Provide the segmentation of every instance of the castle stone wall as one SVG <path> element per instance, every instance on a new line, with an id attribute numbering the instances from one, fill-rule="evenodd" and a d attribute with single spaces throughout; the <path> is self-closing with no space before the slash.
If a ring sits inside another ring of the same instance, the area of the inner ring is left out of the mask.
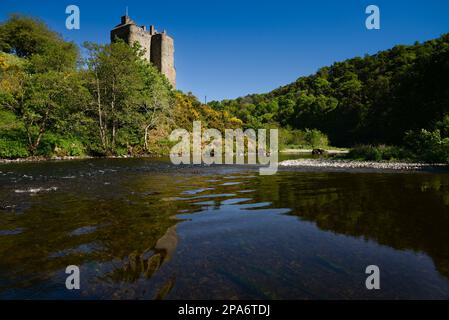
<path id="1" fill-rule="evenodd" d="M 160 33 L 152 36 L 152 46 L 154 49 L 151 53 L 151 59 L 160 71 L 167 77 L 170 82 L 174 87 L 176 84 L 176 72 L 174 64 L 174 43 L 173 39 L 164 33 Z"/>
<path id="2" fill-rule="evenodd" d="M 117 25 L 111 32 L 111 41 L 114 41 L 116 37 L 121 39 L 130 45 L 133 45 L 137 41 L 145 51 L 144 57 L 154 65 L 161 73 L 165 75 L 171 84 L 176 88 L 176 71 L 174 61 L 174 40 L 164 32 L 158 33 L 152 25 L 148 32 L 145 27 L 137 26 L 129 17 L 125 16 L 121 18 L 121 24 Z"/>
<path id="3" fill-rule="evenodd" d="M 131 25 L 130 27 L 129 40 L 126 42 L 130 45 L 134 45 L 135 42 L 139 43 L 140 45 L 145 51 L 144 57 L 149 61 L 152 61 L 150 60 L 151 54 L 151 36 L 149 36 L 147 32 L 140 27 L 139 27 L 135 25 Z"/>

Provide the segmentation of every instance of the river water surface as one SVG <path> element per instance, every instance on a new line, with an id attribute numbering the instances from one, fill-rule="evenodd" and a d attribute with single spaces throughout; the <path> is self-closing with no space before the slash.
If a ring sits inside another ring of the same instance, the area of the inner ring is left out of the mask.
<path id="1" fill-rule="evenodd" d="M 141 159 L 89 160 L 11 164 L 0 164 L 0 299 L 7 299 L 272 299 L 314 299 L 449 298 L 449 173 L 434 173 L 328 172 L 324 170 L 283 170 L 272 176 L 261 176 L 255 168 L 231 166 L 195 167 L 180 167 L 163 160 Z M 81 289 L 68 291 L 65 287 L 67 265 L 78 265 L 81 273 Z M 380 268 L 380 290 L 366 290 L 366 266 L 375 264 Z"/>

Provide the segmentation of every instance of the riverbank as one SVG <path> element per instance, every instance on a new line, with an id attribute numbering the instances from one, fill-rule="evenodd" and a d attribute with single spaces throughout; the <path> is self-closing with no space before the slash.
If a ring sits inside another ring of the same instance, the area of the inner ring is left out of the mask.
<path id="1" fill-rule="evenodd" d="M 287 148 L 289 149 L 284 149 L 279 151 L 280 153 L 291 154 L 311 154 L 313 150 L 314 149 L 301 149 Z M 328 154 L 347 154 L 349 151 L 349 149 L 322 149 Z"/>
<path id="2" fill-rule="evenodd" d="M 111 156 L 91 156 L 87 155 L 81 156 L 58 156 L 48 157 L 38 156 L 22 158 L 10 159 L 0 159 L 0 163 L 11 163 L 34 162 L 50 161 L 69 160 L 97 159 L 113 159 L 136 158 L 150 158 L 167 157 L 170 155 L 166 155 L 154 153 L 154 154 L 133 155 Z M 280 153 L 285 154 L 311 154 L 313 149 L 285 149 L 278 152 Z M 348 153 L 348 150 L 340 149 L 328 149 L 330 150 L 325 150 L 327 154 L 344 154 Z"/>
<path id="3" fill-rule="evenodd" d="M 370 169 L 408 171 L 416 171 L 432 169 L 444 169 L 449 168 L 448 164 L 436 164 L 405 162 L 379 161 L 365 161 L 337 159 L 298 159 L 294 160 L 286 160 L 279 163 L 279 167 L 292 167 L 315 168 L 324 168 L 347 169 Z"/>
<path id="4" fill-rule="evenodd" d="M 308 158 L 302 158 L 298 159 L 290 159 L 279 162 L 279 169 L 304 169 L 308 171 L 313 170 L 330 170 L 354 172 L 370 170 L 386 172 L 391 171 L 444 171 L 449 170 L 449 165 L 440 163 L 434 163 L 434 164 L 418 162 L 394 161 L 370 161 L 354 160 L 339 158 L 316 158 L 312 159 Z M 107 156 L 103 157 L 83 156 L 51 157 L 34 157 L 14 159 L 0 159 L 0 164 L 19 163 L 27 163 L 53 161 L 67 161 L 93 159 L 127 159 L 150 158 L 160 158 L 160 155 L 149 155 L 131 156 L 127 155 L 119 156 Z M 328 150 L 329 154 L 332 151 L 338 151 L 339 154 L 344 153 L 344 150 Z M 301 149 L 299 154 L 306 154 L 305 150 Z"/>
<path id="5" fill-rule="evenodd" d="M 11 159 L 0 159 L 0 164 L 5 163 L 16 163 L 33 162 L 56 161 L 78 160 L 93 159 L 115 159 L 138 158 L 155 158 L 162 157 L 161 155 L 153 154 L 148 154 L 144 155 L 137 155 L 129 156 L 131 155 L 113 156 L 103 156 L 99 157 L 89 156 L 72 156 L 56 157 L 58 156 L 52 157 L 39 157 L 41 156 L 23 158 Z"/>
<path id="6" fill-rule="evenodd" d="M 3 163 L 12 163 L 33 162 L 40 162 L 44 161 L 61 160 L 71 160 L 90 159 L 94 157 L 88 156 L 77 156 L 57 157 L 43 157 L 37 156 L 35 157 L 20 158 L 14 159 L 0 159 L 0 164 Z"/>

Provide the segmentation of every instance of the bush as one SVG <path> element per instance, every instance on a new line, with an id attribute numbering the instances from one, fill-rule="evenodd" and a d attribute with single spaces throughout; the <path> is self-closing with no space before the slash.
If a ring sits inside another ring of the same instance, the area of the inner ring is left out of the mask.
<path id="1" fill-rule="evenodd" d="M 280 149 L 284 149 L 291 145 L 292 145 L 292 131 L 287 129 L 280 129 L 279 132 L 279 147 Z"/>
<path id="2" fill-rule="evenodd" d="M 75 139 L 61 139 L 58 146 L 56 147 L 60 154 L 58 155 L 69 156 L 81 156 L 85 155 L 85 149 L 83 144 L 79 141 Z"/>
<path id="3" fill-rule="evenodd" d="M 408 131 L 405 136 L 404 140 L 405 144 L 413 153 L 415 158 L 426 162 L 430 162 L 449 163 L 449 138 L 442 138 L 439 130 L 430 131 L 423 129 L 419 131 Z"/>
<path id="4" fill-rule="evenodd" d="M 26 142 L 26 134 L 24 129 L 23 124 L 11 111 L 7 110 L 0 109 L 0 158 L 6 158 L 10 159 L 21 158 L 29 156 L 28 148 Z"/>
<path id="5" fill-rule="evenodd" d="M 100 143 L 93 142 L 89 144 L 88 143 L 86 153 L 92 156 L 97 157 L 103 157 L 108 155 L 108 153 L 103 147 Z"/>
<path id="6" fill-rule="evenodd" d="M 382 155 L 380 151 L 379 151 L 377 147 L 369 145 L 360 145 L 351 149 L 348 154 L 347 157 L 353 159 L 361 160 L 378 161 L 382 160 Z"/>
<path id="7" fill-rule="evenodd" d="M 3 139 L 0 139 L 0 158 L 5 158 L 9 159 L 22 158 L 29 156 L 29 153 L 26 145 L 19 141 L 15 141 Z"/>
<path id="8" fill-rule="evenodd" d="M 48 156 L 82 156 L 86 154 L 85 148 L 82 142 L 75 138 L 71 137 L 64 137 L 51 133 L 47 133 L 43 138 L 38 148 L 38 155 L 50 157 Z"/>
<path id="9" fill-rule="evenodd" d="M 387 161 L 402 159 L 407 159 L 411 157 L 410 153 L 405 149 L 400 147 L 392 146 L 381 145 L 377 146 L 369 145 L 358 145 L 350 150 L 346 157 L 352 159 L 361 160 L 374 161 L 389 160 Z"/>
<path id="10" fill-rule="evenodd" d="M 304 136 L 304 138 L 307 144 L 313 148 L 324 147 L 328 146 L 329 141 L 327 135 L 316 129 L 306 129 Z"/>
<path id="11" fill-rule="evenodd" d="M 328 147 L 329 143 L 327 135 L 316 129 L 306 129 L 305 131 L 299 130 L 280 129 L 279 142 L 281 149 L 286 147 L 299 148 L 311 148 Z"/>

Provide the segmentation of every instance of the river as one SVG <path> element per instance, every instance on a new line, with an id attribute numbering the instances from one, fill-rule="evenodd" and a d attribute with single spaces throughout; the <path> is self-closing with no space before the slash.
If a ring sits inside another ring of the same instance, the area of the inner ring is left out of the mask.
<path id="1" fill-rule="evenodd" d="M 243 166 L 175 166 L 162 159 L 92 159 L 87 160 L 0 164 L 0 299 L 332 299 L 449 298 L 449 174 L 417 172 L 396 173 L 282 169 L 274 176 L 260 176 L 257 169 Z M 65 286 L 67 265 L 80 266 L 80 290 L 67 290 Z M 365 268 L 374 264 L 380 269 L 380 290 L 367 290 Z"/>

